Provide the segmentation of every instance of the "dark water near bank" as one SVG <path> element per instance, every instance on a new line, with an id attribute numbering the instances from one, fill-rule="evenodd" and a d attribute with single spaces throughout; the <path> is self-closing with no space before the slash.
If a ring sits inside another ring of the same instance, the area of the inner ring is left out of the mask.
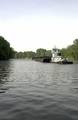
<path id="1" fill-rule="evenodd" d="M 9 61 L 0 61 L 0 120 L 78 120 L 78 64 L 68 65 L 62 65 L 47 63 L 49 64 L 32 61 L 22 60 L 11 60 Z"/>

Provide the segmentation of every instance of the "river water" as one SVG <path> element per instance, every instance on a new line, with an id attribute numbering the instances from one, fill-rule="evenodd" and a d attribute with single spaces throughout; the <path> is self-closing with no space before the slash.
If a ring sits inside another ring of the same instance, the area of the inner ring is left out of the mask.
<path id="1" fill-rule="evenodd" d="M 78 64 L 68 65 L 63 65 L 48 63 L 43 63 L 37 62 L 30 60 L 10 60 L 8 61 L 0 61 L 0 120 L 78 120 Z"/>

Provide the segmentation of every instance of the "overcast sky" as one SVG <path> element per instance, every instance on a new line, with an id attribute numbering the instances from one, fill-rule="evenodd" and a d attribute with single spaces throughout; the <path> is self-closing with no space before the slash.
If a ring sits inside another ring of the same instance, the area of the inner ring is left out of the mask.
<path id="1" fill-rule="evenodd" d="M 8 40 L 13 48 L 18 51 L 26 51 L 30 50 L 34 51 L 39 48 L 51 49 L 55 46 L 59 48 L 62 48 L 72 44 L 74 39 L 78 38 L 78 0 L 0 0 L 0 35 L 1 35 L 7 40 Z"/>

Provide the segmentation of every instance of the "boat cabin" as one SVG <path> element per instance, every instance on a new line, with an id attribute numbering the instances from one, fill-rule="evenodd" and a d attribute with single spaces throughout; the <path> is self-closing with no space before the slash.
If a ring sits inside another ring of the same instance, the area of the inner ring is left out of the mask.
<path id="1" fill-rule="evenodd" d="M 62 60 L 61 53 L 59 49 L 55 48 L 53 48 L 52 51 L 52 59 L 51 57 L 52 62 L 58 62 Z"/>

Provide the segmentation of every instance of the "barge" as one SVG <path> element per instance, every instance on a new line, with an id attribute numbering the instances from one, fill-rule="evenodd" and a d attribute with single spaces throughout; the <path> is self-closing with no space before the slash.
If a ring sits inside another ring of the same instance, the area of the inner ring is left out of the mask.
<path id="1" fill-rule="evenodd" d="M 34 57 L 33 60 L 46 63 L 50 63 L 51 61 L 51 57 L 45 56 L 43 57 Z"/>

